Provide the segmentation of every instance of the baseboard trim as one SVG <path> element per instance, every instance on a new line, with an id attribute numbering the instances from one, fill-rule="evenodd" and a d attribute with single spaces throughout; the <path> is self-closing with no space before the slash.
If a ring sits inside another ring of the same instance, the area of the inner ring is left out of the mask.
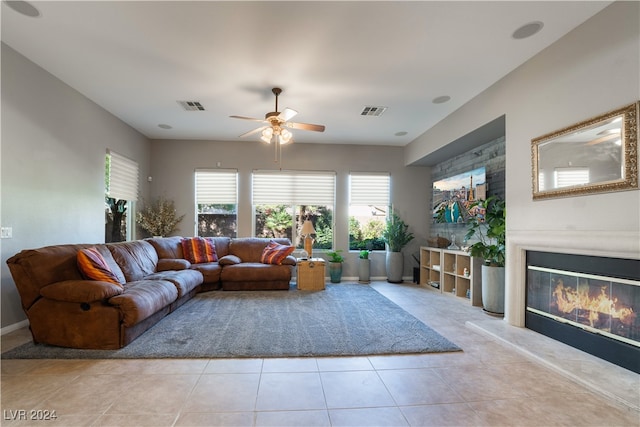
<path id="1" fill-rule="evenodd" d="M 0 329 L 0 336 L 4 335 L 22 328 L 27 327 L 29 326 L 29 322 L 27 318 L 25 320 L 18 322 Z"/>

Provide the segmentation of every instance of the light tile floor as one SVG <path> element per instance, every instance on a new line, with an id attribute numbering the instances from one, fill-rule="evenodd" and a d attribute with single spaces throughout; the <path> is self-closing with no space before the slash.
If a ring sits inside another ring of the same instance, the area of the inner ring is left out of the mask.
<path id="1" fill-rule="evenodd" d="M 3 360 L 1 368 L 1 425 L 6 426 L 313 426 L 442 426 L 446 425 L 537 426 L 640 426 L 640 376 L 600 361 L 527 330 L 513 328 L 469 305 L 466 300 L 440 294 L 413 284 L 393 284 L 375 282 L 370 285 L 465 350 L 457 353 L 393 356 L 324 358 L 173 360 Z M 26 329 L 2 336 L 3 350 L 15 346 L 30 338 Z M 29 420 L 47 415 L 46 411 L 56 411 L 56 420 Z M 565 358 L 572 362 L 562 366 Z"/>

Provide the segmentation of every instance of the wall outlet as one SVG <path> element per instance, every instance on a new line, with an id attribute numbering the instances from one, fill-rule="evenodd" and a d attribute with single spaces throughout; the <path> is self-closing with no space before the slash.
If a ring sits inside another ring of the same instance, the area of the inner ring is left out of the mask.
<path id="1" fill-rule="evenodd" d="M 4 239 L 11 238 L 12 238 L 12 227 L 1 227 L 0 230 L 0 238 Z"/>

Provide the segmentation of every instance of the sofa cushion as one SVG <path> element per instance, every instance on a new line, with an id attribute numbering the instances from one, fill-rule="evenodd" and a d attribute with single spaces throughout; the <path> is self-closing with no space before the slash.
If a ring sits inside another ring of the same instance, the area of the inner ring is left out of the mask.
<path id="1" fill-rule="evenodd" d="M 283 260 L 292 253 L 295 249 L 293 246 L 280 244 L 274 241 L 270 241 L 268 245 L 264 248 L 261 259 L 261 262 L 265 264 L 270 264 L 281 265 Z"/>
<path id="2" fill-rule="evenodd" d="M 182 270 L 189 269 L 192 264 L 188 260 L 184 259 L 159 259 L 157 266 L 157 271 L 178 270 Z"/>
<path id="3" fill-rule="evenodd" d="M 45 298 L 58 301 L 78 303 L 87 303 L 107 299 L 120 294 L 124 292 L 124 287 L 118 283 L 81 280 L 68 280 L 51 284 L 41 288 L 40 293 Z"/>
<path id="4" fill-rule="evenodd" d="M 289 240 L 285 238 L 280 239 L 276 238 L 270 240 L 263 238 L 233 238 L 229 245 L 229 253 L 240 258 L 242 262 L 261 263 L 262 254 L 264 249 L 269 243 L 271 241 L 284 245 L 289 245 L 291 244 Z"/>
<path id="5" fill-rule="evenodd" d="M 96 247 L 87 248 L 79 250 L 77 256 L 77 263 L 81 273 L 86 279 L 113 283 L 121 286 L 123 284 L 110 268 L 105 259 Z"/>
<path id="6" fill-rule="evenodd" d="M 189 270 L 173 271 L 164 271 L 155 273 L 146 277 L 147 280 L 163 280 L 168 281 L 174 284 L 178 291 L 178 298 L 179 298 L 188 293 L 199 285 L 203 283 L 203 276 L 200 271 L 188 269 Z"/>
<path id="7" fill-rule="evenodd" d="M 111 243 L 106 245 L 111 252 L 115 261 L 120 267 L 127 282 L 131 282 L 141 280 L 145 277 L 155 272 L 158 260 L 158 256 L 153 246 L 147 241 L 138 240 L 125 242 Z"/>
<path id="8" fill-rule="evenodd" d="M 152 315 L 173 302 L 178 298 L 178 291 L 176 287 L 173 283 L 162 280 L 140 280 L 128 283 L 125 287 L 124 293 L 110 298 L 108 302 L 120 308 L 122 314 L 123 324 L 126 327 L 130 327 Z"/>
<path id="9" fill-rule="evenodd" d="M 218 262 L 221 266 L 238 264 L 242 262 L 242 261 L 238 256 L 232 255 L 227 255 L 225 256 L 220 258 Z"/>
<path id="10" fill-rule="evenodd" d="M 190 268 L 194 270 L 198 271 L 202 274 L 203 278 L 203 283 L 210 284 L 217 284 L 220 280 L 220 275 L 222 268 L 220 264 L 216 262 L 217 263 L 212 263 L 192 264 Z"/>
<path id="11" fill-rule="evenodd" d="M 181 242 L 184 258 L 194 264 L 209 262 L 214 262 L 218 260 L 216 253 L 216 249 L 212 240 L 200 237 L 195 237 L 191 238 L 184 238 Z"/>

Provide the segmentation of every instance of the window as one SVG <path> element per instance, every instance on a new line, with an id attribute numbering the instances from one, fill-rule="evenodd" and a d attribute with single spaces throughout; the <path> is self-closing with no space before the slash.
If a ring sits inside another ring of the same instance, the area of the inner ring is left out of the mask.
<path id="1" fill-rule="evenodd" d="M 132 223 L 131 219 L 132 215 L 127 215 L 127 212 L 131 212 L 133 208 L 131 203 L 137 200 L 138 192 L 138 163 L 110 150 L 108 150 L 106 155 L 105 164 L 105 242 L 117 242 L 132 239 Z"/>
<path id="2" fill-rule="evenodd" d="M 252 204 L 254 211 L 254 236 L 259 237 L 289 238 L 297 248 L 303 248 L 303 240 L 299 234 L 304 220 L 308 219 L 312 221 L 316 234 L 313 249 L 333 249 L 333 209 L 335 197 L 335 172 L 264 171 L 254 171 L 253 178 Z"/>
<path id="3" fill-rule="evenodd" d="M 351 172 L 349 183 L 349 250 L 384 250 L 385 246 L 382 235 L 390 203 L 390 177 L 388 173 L 361 173 Z"/>
<path id="4" fill-rule="evenodd" d="M 590 180 L 588 168 L 574 167 L 567 167 L 565 168 L 556 168 L 554 172 L 555 188 L 578 186 L 588 184 Z"/>
<path id="5" fill-rule="evenodd" d="M 195 172 L 195 198 L 197 217 L 197 236 L 206 237 L 225 236 L 236 237 L 237 233 L 237 170 L 206 170 L 202 169 Z"/>

